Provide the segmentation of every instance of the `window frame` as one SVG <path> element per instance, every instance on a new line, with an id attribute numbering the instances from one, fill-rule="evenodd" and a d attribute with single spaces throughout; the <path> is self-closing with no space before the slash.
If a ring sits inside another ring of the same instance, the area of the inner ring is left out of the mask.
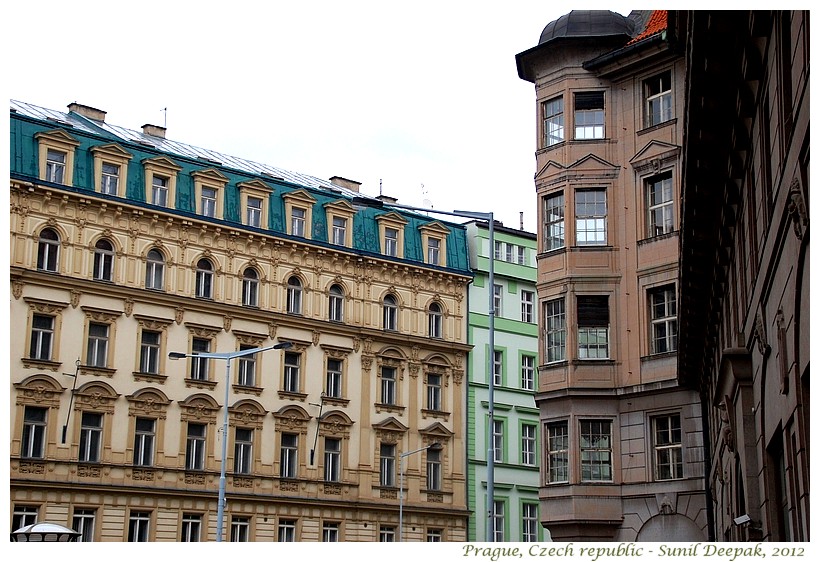
<path id="1" fill-rule="evenodd" d="M 442 490 L 443 460 L 443 455 L 441 449 L 428 448 L 425 453 L 426 473 L 426 489 L 429 491 L 435 491 L 437 492 Z"/>
<path id="2" fill-rule="evenodd" d="M 574 204 L 575 214 L 575 245 L 581 247 L 595 247 L 608 245 L 608 201 L 607 188 L 577 188 L 574 194 L 575 200 Z M 587 199 L 590 195 L 595 197 L 591 200 Z M 600 212 L 603 205 L 603 213 Z"/>
<path id="3" fill-rule="evenodd" d="M 537 462 L 537 425 L 530 423 L 521 423 L 521 464 L 524 466 L 536 466 Z"/>
<path id="4" fill-rule="evenodd" d="M 543 146 L 546 148 L 559 144 L 565 141 L 565 122 L 564 103 L 563 94 L 546 100 L 542 104 L 543 134 Z"/>
<path id="5" fill-rule="evenodd" d="M 387 293 L 382 300 L 383 312 L 383 330 L 393 332 L 398 331 L 398 299 L 393 293 Z"/>
<path id="6" fill-rule="evenodd" d="M 677 352 L 678 323 L 677 300 L 677 289 L 675 283 L 670 283 L 647 289 L 647 302 L 649 310 L 649 333 L 650 355 Z M 665 342 L 662 348 L 660 342 Z M 658 308 L 663 308 L 661 313 Z M 656 300 L 660 297 L 660 301 Z"/>
<path id="7" fill-rule="evenodd" d="M 188 421 L 186 427 L 185 471 L 191 472 L 196 471 L 204 471 L 206 468 L 206 462 L 208 443 L 208 424 Z"/>
<path id="8" fill-rule="evenodd" d="M 520 291 L 521 299 L 521 321 L 527 323 L 533 323 L 535 319 L 534 309 L 535 305 L 535 292 L 529 290 L 523 289 Z"/>
<path id="9" fill-rule="evenodd" d="M 651 417 L 653 462 L 653 476 L 655 481 L 670 481 L 683 479 L 685 466 L 683 459 L 683 434 L 682 419 L 679 412 L 660 414 Z M 676 421 L 676 427 L 671 422 L 664 428 L 659 427 L 659 422 L 663 420 L 669 422 Z M 669 476 L 662 476 L 662 467 L 668 467 Z M 661 442 L 661 436 L 665 432 L 665 440 Z M 662 458 L 668 454 L 668 458 Z"/>
<path id="10" fill-rule="evenodd" d="M 341 482 L 342 474 L 342 438 L 329 437 L 325 436 L 324 441 L 323 470 L 324 482 L 336 483 Z"/>
<path id="11" fill-rule="evenodd" d="M 649 177 L 645 181 L 645 197 L 647 213 L 647 237 L 652 238 L 670 233 L 675 230 L 675 205 L 674 188 L 672 172 L 669 171 Z M 662 216 L 662 227 L 657 225 L 657 215 L 659 211 Z M 659 189 L 661 198 L 658 202 L 654 197 Z"/>
<path id="12" fill-rule="evenodd" d="M 23 409 L 23 425 L 22 430 L 20 456 L 25 459 L 44 459 L 46 455 L 49 411 L 48 407 L 25 405 Z M 42 413 L 42 419 L 34 419 L 33 415 L 29 414 Z"/>
<path id="13" fill-rule="evenodd" d="M 521 354 L 521 386 L 522 390 L 531 391 L 536 391 L 536 378 L 535 374 L 536 370 L 536 364 L 537 358 L 533 355 L 525 354 Z"/>
<path id="14" fill-rule="evenodd" d="M 441 305 L 433 301 L 428 308 L 428 337 L 437 339 L 441 339 L 443 336 L 443 313 Z"/>
<path id="15" fill-rule="evenodd" d="M 303 315 L 303 284 L 300 278 L 296 275 L 290 275 L 287 280 L 286 285 L 286 310 L 288 314 L 297 315 Z"/>
<path id="16" fill-rule="evenodd" d="M 152 512 L 148 511 L 130 511 L 129 516 L 127 534 L 127 542 L 149 542 L 150 540 Z"/>
<path id="17" fill-rule="evenodd" d="M 103 435 L 105 420 L 105 416 L 102 412 L 88 411 L 82 411 L 80 417 L 80 435 L 78 453 L 78 462 L 85 463 L 97 464 L 102 461 Z M 98 423 L 94 422 L 98 419 Z"/>
<path id="18" fill-rule="evenodd" d="M 426 405 L 428 410 L 433 411 L 443 411 L 443 392 L 444 376 L 439 373 L 428 372 L 426 375 Z"/>
<path id="19" fill-rule="evenodd" d="M 614 447 L 613 422 L 609 419 L 580 419 L 579 424 L 579 455 L 580 477 L 582 483 L 595 482 L 614 482 Z M 596 439 L 606 442 L 602 443 L 596 442 Z M 606 426 L 607 431 L 603 431 Z"/>
<path id="20" fill-rule="evenodd" d="M 283 363 L 282 389 L 284 392 L 296 394 L 301 392 L 302 377 L 301 377 L 303 358 L 303 354 L 298 351 L 285 351 Z"/>
<path id="21" fill-rule="evenodd" d="M 674 116 L 673 94 L 672 83 L 672 75 L 671 70 L 666 70 L 651 77 L 643 80 L 644 114 L 644 122 L 646 128 L 662 124 L 672 120 Z M 655 108 L 656 104 L 658 107 L 657 111 Z"/>
<path id="22" fill-rule="evenodd" d="M 62 241 L 60 234 L 54 229 L 50 227 L 46 227 L 39 232 L 37 250 L 37 270 L 53 273 L 59 273 L 60 259 L 60 252 Z"/>
<path id="23" fill-rule="evenodd" d="M 595 294 L 597 295 L 576 295 L 577 352 L 577 358 L 584 361 L 593 360 L 608 360 L 612 357 L 610 335 L 611 317 L 609 295 Z"/>
<path id="24" fill-rule="evenodd" d="M 152 418 L 140 416 L 135 418 L 134 423 L 134 436 L 132 465 L 139 467 L 150 467 L 154 466 L 156 439 L 157 434 L 156 432 L 157 422 L 156 418 Z M 141 422 L 149 421 L 151 425 L 150 430 L 144 427 L 140 428 Z"/>
<path id="25" fill-rule="evenodd" d="M 260 284 L 258 272 L 252 267 L 247 267 L 243 270 L 242 289 L 242 305 L 248 307 L 259 308 L 259 290 Z"/>
<path id="26" fill-rule="evenodd" d="M 254 473 L 254 442 L 255 432 L 253 428 L 236 426 L 234 428 L 234 444 L 233 473 L 237 475 L 247 476 Z"/>
<path id="27" fill-rule="evenodd" d="M 570 447 L 569 425 L 568 420 L 558 420 L 546 423 L 547 433 L 547 453 L 546 458 L 547 466 L 545 472 L 547 484 L 564 484 L 570 482 L 570 465 L 569 461 Z"/>
<path id="28" fill-rule="evenodd" d="M 155 248 L 151 248 L 146 254 L 146 261 L 145 289 L 163 291 L 164 287 L 165 257 L 161 251 Z"/>
<path id="29" fill-rule="evenodd" d="M 544 196 L 543 200 L 544 248 L 545 252 L 561 249 L 566 247 L 566 203 L 563 191 Z"/>
<path id="30" fill-rule="evenodd" d="M 382 487 L 396 487 L 396 463 L 398 458 L 397 453 L 397 445 L 394 443 L 389 443 L 381 442 L 379 450 L 379 485 Z"/>
<path id="31" fill-rule="evenodd" d="M 331 322 L 344 322 L 344 311 L 345 293 L 343 288 L 337 283 L 333 283 L 328 290 L 328 317 Z"/>
<path id="32" fill-rule="evenodd" d="M 283 479 L 294 479 L 298 478 L 298 471 L 299 461 L 298 457 L 299 451 L 299 434 L 284 432 L 280 434 L 280 453 L 279 458 L 280 462 L 279 473 L 279 477 Z"/>
<path id="33" fill-rule="evenodd" d="M 195 298 L 213 300 L 214 294 L 215 271 L 215 267 L 212 261 L 207 258 L 201 258 L 197 261 L 195 277 Z"/>
<path id="34" fill-rule="evenodd" d="M 578 141 L 591 140 L 602 140 L 606 138 L 606 96 L 604 91 L 587 91 L 583 92 L 575 92 L 573 98 L 574 140 Z"/>
<path id="35" fill-rule="evenodd" d="M 93 252 L 93 259 L 92 276 L 95 281 L 113 282 L 114 278 L 115 250 L 113 245 L 107 238 L 100 238 L 95 244 Z"/>

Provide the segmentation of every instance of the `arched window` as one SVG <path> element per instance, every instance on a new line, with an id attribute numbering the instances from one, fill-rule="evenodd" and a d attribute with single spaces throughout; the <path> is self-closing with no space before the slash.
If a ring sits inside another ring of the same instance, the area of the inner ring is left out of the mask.
<path id="1" fill-rule="evenodd" d="M 287 312 L 291 314 L 302 314 L 302 285 L 298 277 L 293 276 L 288 279 L 287 298 Z"/>
<path id="2" fill-rule="evenodd" d="M 344 291 L 339 285 L 335 284 L 330 287 L 329 293 L 329 320 L 337 322 L 342 322 L 344 319 Z"/>
<path id="3" fill-rule="evenodd" d="M 258 299 L 259 281 L 257 272 L 252 268 L 249 267 L 245 269 L 243 277 L 242 304 L 246 306 L 250 306 L 254 307 L 258 306 Z"/>
<path id="4" fill-rule="evenodd" d="M 40 270 L 53 272 L 57 272 L 57 267 L 59 251 L 60 239 L 57 233 L 50 228 L 46 228 L 40 234 L 38 246 L 37 266 Z"/>
<path id="5" fill-rule="evenodd" d="M 164 286 L 164 257 L 157 249 L 151 249 L 146 256 L 146 274 L 145 285 L 147 289 L 163 290 Z"/>
<path id="6" fill-rule="evenodd" d="M 111 242 L 105 239 L 100 239 L 95 245 L 93 271 L 93 278 L 96 280 L 109 281 L 113 281 L 114 250 Z"/>
<path id="7" fill-rule="evenodd" d="M 388 294 L 384 297 L 383 306 L 383 330 L 397 331 L 397 314 L 398 310 L 396 296 Z"/>
<path id="8" fill-rule="evenodd" d="M 434 302 L 430 304 L 428 311 L 428 336 L 432 338 L 442 338 L 442 314 L 440 305 Z"/>
<path id="9" fill-rule="evenodd" d="M 210 261 L 203 258 L 197 263 L 196 280 L 196 297 L 211 299 L 212 297 L 213 271 L 213 267 Z"/>

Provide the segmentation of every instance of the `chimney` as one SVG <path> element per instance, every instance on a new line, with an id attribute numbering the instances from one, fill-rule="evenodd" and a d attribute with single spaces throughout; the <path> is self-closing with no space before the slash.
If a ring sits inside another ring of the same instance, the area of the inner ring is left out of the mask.
<path id="1" fill-rule="evenodd" d="M 334 185 L 345 188 L 358 193 L 360 190 L 359 188 L 362 182 L 358 182 L 337 176 L 330 177 L 330 182 Z"/>
<path id="2" fill-rule="evenodd" d="M 524 230 L 524 214 L 525 213 L 521 212 L 518 214 L 520 215 L 519 220 L 519 230 Z"/>
<path id="3" fill-rule="evenodd" d="M 166 128 L 156 125 L 146 124 L 142 126 L 143 134 L 164 139 L 165 138 Z"/>
<path id="4" fill-rule="evenodd" d="M 82 116 L 95 121 L 105 122 L 105 118 L 106 112 L 92 107 L 74 102 L 68 105 L 69 111 L 79 114 Z"/>

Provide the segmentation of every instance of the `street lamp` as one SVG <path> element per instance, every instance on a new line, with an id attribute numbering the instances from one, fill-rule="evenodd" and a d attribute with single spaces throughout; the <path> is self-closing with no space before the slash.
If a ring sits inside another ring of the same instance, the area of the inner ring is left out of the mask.
<path id="1" fill-rule="evenodd" d="M 271 346 L 259 348 L 246 349 L 234 352 L 195 352 L 190 354 L 179 352 L 169 352 L 169 358 L 173 360 L 192 357 L 225 360 L 226 367 L 225 378 L 225 397 L 224 406 L 222 450 L 219 490 L 216 541 L 222 542 L 226 486 L 227 443 L 228 439 L 228 424 L 229 416 L 228 407 L 230 384 L 230 365 L 232 359 L 266 351 L 273 349 L 286 349 L 292 346 L 292 342 L 281 342 Z"/>
<path id="2" fill-rule="evenodd" d="M 387 206 L 414 211 L 469 218 L 488 222 L 489 247 L 488 252 L 489 269 L 488 274 L 488 342 L 489 352 L 486 363 L 488 388 L 488 398 L 487 465 L 487 498 L 486 505 L 487 515 L 486 534 L 485 541 L 494 542 L 494 490 L 495 450 L 493 440 L 494 410 L 494 319 L 495 315 L 494 296 L 494 262 L 495 258 L 494 235 L 494 219 L 492 211 L 488 213 L 458 210 L 448 211 L 417 207 L 394 203 L 385 204 L 382 200 L 359 196 L 352 199 L 353 206 L 366 206 L 378 208 L 383 208 Z"/>
<path id="3" fill-rule="evenodd" d="M 436 451 L 443 449 L 442 444 L 435 442 L 427 446 L 411 451 L 400 454 L 400 470 L 399 509 L 399 538 L 398 542 L 402 542 L 403 530 L 403 510 L 404 486 L 405 458 L 413 454 L 430 449 Z"/>

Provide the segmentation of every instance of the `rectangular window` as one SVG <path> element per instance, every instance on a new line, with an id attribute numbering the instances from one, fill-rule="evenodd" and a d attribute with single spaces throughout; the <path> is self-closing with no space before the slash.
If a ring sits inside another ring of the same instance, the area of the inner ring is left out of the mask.
<path id="1" fill-rule="evenodd" d="M 143 330 L 141 334 L 140 361 L 140 372 L 151 374 L 159 374 L 159 365 L 160 349 L 161 333 L 155 331 Z"/>
<path id="2" fill-rule="evenodd" d="M 522 542 L 536 542 L 538 535 L 538 528 L 539 524 L 538 517 L 538 505 L 531 503 L 524 503 L 522 506 Z"/>
<path id="3" fill-rule="evenodd" d="M 191 364 L 190 379 L 205 381 L 209 380 L 209 369 L 210 359 L 207 357 L 197 357 L 196 354 L 201 353 L 210 353 L 210 339 L 196 337 L 192 339 L 192 351 Z"/>
<path id="4" fill-rule="evenodd" d="M 398 254 L 398 235 L 399 233 L 397 229 L 386 227 L 384 231 L 385 243 L 384 251 L 385 255 L 390 256 L 396 257 Z"/>
<path id="5" fill-rule="evenodd" d="M 607 206 L 606 189 L 591 189 L 589 190 L 576 190 L 575 195 L 576 235 L 576 244 L 580 246 L 597 245 L 607 245 Z"/>
<path id="6" fill-rule="evenodd" d="M 517 264 L 521 265 L 525 265 L 525 248 L 522 246 L 518 246 L 516 247 L 517 257 Z"/>
<path id="7" fill-rule="evenodd" d="M 493 352 L 493 382 L 495 386 L 501 386 L 503 383 L 503 352 L 497 350 Z"/>
<path id="8" fill-rule="evenodd" d="M 521 461 L 524 466 L 535 466 L 536 462 L 536 426 L 531 424 L 522 424 L 521 429 L 522 433 L 521 438 Z"/>
<path id="9" fill-rule="evenodd" d="M 341 479 L 341 439 L 333 438 L 325 438 L 324 467 L 324 480 L 327 482 L 339 482 Z"/>
<path id="10" fill-rule="evenodd" d="M 608 296 L 604 295 L 577 296 L 578 349 L 578 359 L 609 359 L 609 315 Z"/>
<path id="11" fill-rule="evenodd" d="M 153 466 L 154 462 L 155 436 L 155 430 L 156 420 L 151 418 L 145 418 L 137 417 L 135 423 L 134 449 L 133 464 L 136 466 Z"/>
<path id="12" fill-rule="evenodd" d="M 496 318 L 500 317 L 502 313 L 503 287 L 499 284 L 493 284 L 493 313 Z"/>
<path id="13" fill-rule="evenodd" d="M 646 127 L 650 127 L 671 120 L 672 118 L 672 103 L 671 72 L 667 71 L 645 81 L 644 85 L 646 121 Z"/>
<path id="14" fill-rule="evenodd" d="M 564 128 L 564 118 L 563 97 L 560 96 L 544 102 L 542 107 L 544 123 L 544 145 L 547 147 L 563 142 L 565 137 Z"/>
<path id="15" fill-rule="evenodd" d="M 581 92 L 574 95 L 575 105 L 575 140 L 604 139 L 604 92 Z"/>
<path id="16" fill-rule="evenodd" d="M 514 260 L 513 256 L 514 254 L 514 245 L 512 244 L 507 243 L 505 246 L 505 261 L 511 264 Z"/>
<path id="17" fill-rule="evenodd" d="M 152 196 L 151 203 L 158 206 L 167 207 L 168 205 L 169 179 L 164 177 L 154 175 L 152 178 Z"/>
<path id="18" fill-rule="evenodd" d="M 102 438 L 102 434 L 103 414 L 88 412 L 83 412 L 81 418 L 81 428 L 79 452 L 79 462 L 85 462 L 96 463 L 100 461 Z"/>
<path id="19" fill-rule="evenodd" d="M 39 314 L 34 314 L 32 318 L 32 327 L 30 349 L 30 358 L 38 360 L 49 361 L 52 357 L 52 348 L 54 336 L 54 316 Z"/>
<path id="20" fill-rule="evenodd" d="M 347 219 L 342 217 L 333 217 L 332 222 L 332 238 L 331 242 L 336 245 L 345 245 L 346 241 Z"/>
<path id="21" fill-rule="evenodd" d="M 565 247 L 565 205 L 563 193 L 558 193 L 544 198 L 544 250 L 549 251 Z"/>
<path id="22" fill-rule="evenodd" d="M 339 542 L 340 538 L 339 527 L 339 523 L 335 522 L 324 522 L 322 529 L 322 542 Z"/>
<path id="23" fill-rule="evenodd" d="M 231 518 L 230 539 L 231 542 L 250 542 L 250 517 L 240 517 L 234 516 Z"/>
<path id="24" fill-rule="evenodd" d="M 427 472 L 426 477 L 426 482 L 427 490 L 434 491 L 440 491 L 442 482 L 442 472 L 441 451 L 432 448 L 428 448 L 426 454 L 426 468 Z"/>
<path id="25" fill-rule="evenodd" d="M 304 209 L 293 207 L 291 211 L 291 234 L 295 236 L 303 237 L 305 236 L 306 216 L 306 212 Z"/>
<path id="26" fill-rule="evenodd" d="M 38 518 L 38 508 L 33 506 L 23 506 L 15 505 L 12 518 L 12 529 L 16 530 L 29 525 L 36 523 Z"/>
<path id="27" fill-rule="evenodd" d="M 396 445 L 382 443 L 380 446 L 380 486 L 387 487 L 395 487 L 396 462 Z"/>
<path id="28" fill-rule="evenodd" d="M 151 516 L 150 512 L 141 512 L 131 512 L 129 517 L 128 538 L 128 542 L 149 542 L 150 520 Z"/>
<path id="29" fill-rule="evenodd" d="M 206 434 L 207 426 L 203 424 L 189 422 L 187 429 L 186 454 L 186 470 L 204 470 L 205 464 Z"/>
<path id="30" fill-rule="evenodd" d="M 565 350 L 566 344 L 566 321 L 565 302 L 563 298 L 548 300 L 545 304 L 544 316 L 545 318 L 545 340 L 546 362 L 551 363 L 565 360 L 566 354 Z"/>
<path id="31" fill-rule="evenodd" d="M 604 481 L 612 481 L 612 439 L 611 434 L 612 422 L 607 420 L 582 420 L 580 424 L 581 482 Z"/>
<path id="32" fill-rule="evenodd" d="M 41 459 L 45 457 L 45 452 L 47 421 L 47 409 L 41 407 L 25 406 L 24 415 L 24 420 L 21 447 L 21 457 L 31 459 Z"/>
<path id="33" fill-rule="evenodd" d="M 246 221 L 248 226 L 259 228 L 261 227 L 262 207 L 263 202 L 262 199 L 253 197 L 248 197 L 246 207 Z"/>
<path id="34" fill-rule="evenodd" d="M 427 256 L 428 258 L 427 263 L 435 265 L 440 265 L 440 245 L 441 243 L 439 239 L 431 237 L 429 236 L 427 246 Z"/>
<path id="35" fill-rule="evenodd" d="M 677 324 L 676 291 L 675 284 L 671 284 L 649 290 L 648 294 L 650 310 L 651 353 L 655 354 L 675 351 L 677 347 Z"/>
<path id="36" fill-rule="evenodd" d="M 493 502 L 493 517 L 492 526 L 493 542 L 505 542 L 505 534 L 504 530 L 505 524 L 505 505 L 503 501 L 497 500 Z"/>
<path id="37" fill-rule="evenodd" d="M 535 293 L 531 291 L 523 290 L 521 292 L 521 322 L 532 323 L 534 322 L 534 307 Z"/>
<path id="38" fill-rule="evenodd" d="M 548 483 L 564 483 L 569 481 L 569 469 L 568 456 L 569 452 L 568 423 L 565 421 L 547 424 L 548 440 L 547 473 Z"/>
<path id="39" fill-rule="evenodd" d="M 81 535 L 77 538 L 77 542 L 92 542 L 94 539 L 94 531 L 96 515 L 96 510 L 92 509 L 75 509 L 72 518 L 72 529 L 79 533 Z"/>
<path id="40" fill-rule="evenodd" d="M 427 409 L 435 411 L 442 411 L 442 376 L 439 374 L 428 373 L 427 378 Z"/>
<path id="41" fill-rule="evenodd" d="M 298 466 L 298 435 L 294 434 L 284 433 L 281 436 L 280 467 L 280 476 L 283 478 L 296 478 Z"/>
<path id="42" fill-rule="evenodd" d="M 107 367 L 108 359 L 109 325 L 102 323 L 90 322 L 89 327 L 86 364 L 91 367 L 96 367 L 103 368 Z"/>
<path id="43" fill-rule="evenodd" d="M 257 354 L 252 354 L 240 357 L 239 356 L 238 369 L 238 377 L 237 381 L 238 385 L 243 386 L 252 387 L 256 386 L 256 379 L 255 375 L 256 371 Z M 255 346 L 240 344 L 240 351 L 251 349 Z"/>
<path id="44" fill-rule="evenodd" d="M 285 352 L 283 389 L 285 392 L 298 393 L 300 390 L 300 373 L 301 353 Z"/>
<path id="45" fill-rule="evenodd" d="M 180 538 L 180 542 L 200 542 L 201 536 L 202 516 L 199 514 L 183 513 Z"/>
<path id="46" fill-rule="evenodd" d="M 383 366 L 381 369 L 381 403 L 387 405 L 396 405 L 396 368 Z"/>
<path id="47" fill-rule="evenodd" d="M 426 542 L 443 542 L 443 530 L 439 528 L 431 528 L 427 530 L 426 537 Z"/>
<path id="48" fill-rule="evenodd" d="M 503 449 L 504 437 L 504 422 L 500 420 L 493 420 L 492 431 L 493 457 L 495 462 L 503 462 Z"/>
<path id="49" fill-rule="evenodd" d="M 47 150 L 46 165 L 46 181 L 63 184 L 66 166 L 66 153 L 50 149 Z"/>
<path id="50" fill-rule="evenodd" d="M 670 173 L 648 179 L 647 186 L 648 231 L 647 236 L 652 237 L 672 232 L 674 228 L 674 216 L 672 176 Z"/>
<path id="51" fill-rule="evenodd" d="M 503 242 L 499 241 L 495 240 L 497 241 L 494 241 L 494 259 L 496 260 L 500 260 L 502 259 L 503 251 Z"/>
<path id="52" fill-rule="evenodd" d="M 683 478 L 682 445 L 682 435 L 680 414 L 672 414 L 653 418 L 655 474 L 655 480 L 669 480 Z"/>
<path id="53" fill-rule="evenodd" d="M 234 473 L 248 475 L 253 473 L 253 430 L 248 428 L 244 428 L 236 427 L 235 432 L 234 457 Z"/>
<path id="54" fill-rule="evenodd" d="M 296 520 L 289 520 L 283 519 L 279 521 L 277 538 L 278 542 L 296 542 Z"/>
<path id="55" fill-rule="evenodd" d="M 521 355 L 521 389 L 529 391 L 535 391 L 535 357 L 528 355 Z"/>
<path id="56" fill-rule="evenodd" d="M 327 360 L 326 384 L 326 388 L 325 390 L 327 397 L 336 398 L 342 398 L 342 361 L 337 359 L 329 358 Z"/>
<path id="57" fill-rule="evenodd" d="M 113 196 L 118 196 L 118 186 L 120 170 L 120 166 L 109 163 L 102 163 L 101 174 L 101 193 Z"/>
<path id="58" fill-rule="evenodd" d="M 381 525 L 379 531 L 379 542 L 395 542 L 395 528 L 391 526 L 385 526 Z"/>
<path id="59" fill-rule="evenodd" d="M 202 187 L 201 192 L 201 215 L 212 218 L 216 216 L 217 190 L 213 188 L 206 187 Z"/>

